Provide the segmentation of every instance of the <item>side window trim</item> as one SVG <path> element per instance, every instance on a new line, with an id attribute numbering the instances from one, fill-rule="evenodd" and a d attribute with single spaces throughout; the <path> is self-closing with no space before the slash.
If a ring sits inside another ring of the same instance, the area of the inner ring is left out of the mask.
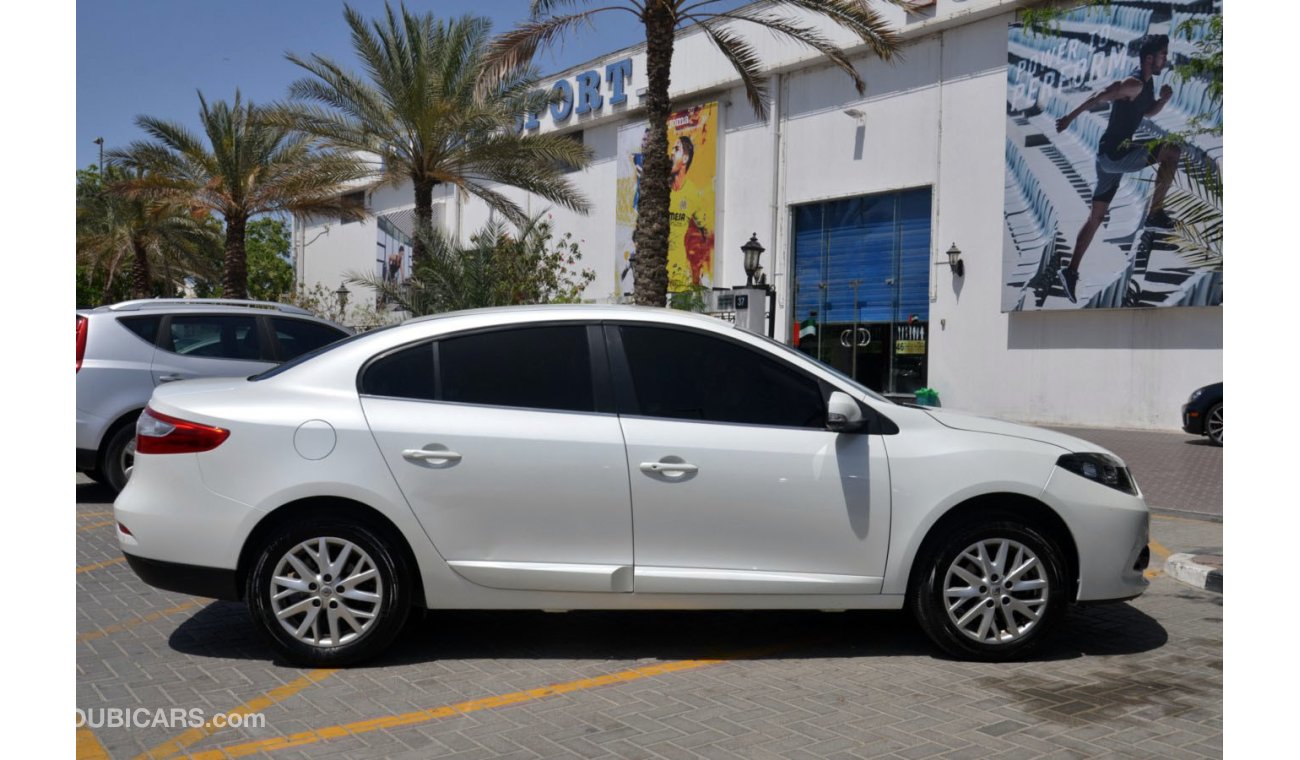
<path id="1" fill-rule="evenodd" d="M 620 328 L 625 323 L 611 322 L 603 322 L 602 326 L 608 355 L 608 361 L 614 392 L 616 414 L 627 416 L 639 416 L 639 406 L 628 360 L 622 344 Z"/>
<path id="2" fill-rule="evenodd" d="M 264 315 L 256 315 L 257 327 L 260 337 L 259 354 L 261 362 L 280 363 L 280 350 L 274 328 L 269 318 Z"/>

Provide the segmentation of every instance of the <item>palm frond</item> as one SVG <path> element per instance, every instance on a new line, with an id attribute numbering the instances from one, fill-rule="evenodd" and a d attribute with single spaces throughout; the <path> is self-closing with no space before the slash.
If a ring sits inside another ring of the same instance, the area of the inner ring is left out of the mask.
<path id="1" fill-rule="evenodd" d="M 728 60 L 741 78 L 750 106 L 760 118 L 765 120 L 768 115 L 768 99 L 765 84 L 761 78 L 761 60 L 751 45 L 710 20 L 699 24 L 711 41 Z"/>

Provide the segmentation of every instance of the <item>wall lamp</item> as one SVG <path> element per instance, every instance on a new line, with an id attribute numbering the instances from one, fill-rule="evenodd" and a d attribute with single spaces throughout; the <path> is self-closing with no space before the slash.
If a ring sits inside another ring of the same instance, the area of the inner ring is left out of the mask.
<path id="1" fill-rule="evenodd" d="M 948 261 L 952 272 L 958 277 L 964 277 L 964 263 L 961 257 L 961 252 L 957 247 L 954 242 L 947 251 Z"/>

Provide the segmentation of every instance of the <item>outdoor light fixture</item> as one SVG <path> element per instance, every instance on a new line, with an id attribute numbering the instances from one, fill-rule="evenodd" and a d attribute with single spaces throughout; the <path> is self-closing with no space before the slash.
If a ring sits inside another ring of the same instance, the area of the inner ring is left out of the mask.
<path id="1" fill-rule="evenodd" d="M 761 268 L 759 264 L 759 258 L 765 249 L 758 241 L 754 232 L 748 242 L 741 246 L 741 250 L 744 255 L 744 268 L 747 275 L 747 286 L 753 286 L 755 277 Z"/>
<path id="2" fill-rule="evenodd" d="M 335 293 L 339 304 L 340 314 L 344 309 L 345 311 L 350 292 L 346 287 L 346 283 L 343 283 Z"/>
<path id="3" fill-rule="evenodd" d="M 964 277 L 964 263 L 961 258 L 961 252 L 957 247 L 954 242 L 947 251 L 948 261 L 951 269 L 955 276 L 960 277 Z"/>
<path id="4" fill-rule="evenodd" d="M 862 110 L 854 108 L 843 109 L 843 114 L 860 121 L 864 119 L 865 115 Z"/>

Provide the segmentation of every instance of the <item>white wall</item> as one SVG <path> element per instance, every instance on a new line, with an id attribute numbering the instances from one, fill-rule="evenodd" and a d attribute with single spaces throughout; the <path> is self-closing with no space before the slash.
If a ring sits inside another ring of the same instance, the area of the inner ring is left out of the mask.
<path id="1" fill-rule="evenodd" d="M 944 406 L 1024 421 L 1172 430 L 1180 426 L 1179 407 L 1193 388 L 1222 379 L 1222 309 L 1210 308 L 1001 313 L 1007 23 L 1013 3 L 1000 0 L 940 1 L 934 18 L 897 19 L 909 37 L 902 62 L 892 65 L 861 55 L 856 64 L 868 87 L 860 96 L 842 71 L 764 33 L 752 37 L 763 59 L 774 63 L 770 86 L 780 119 L 760 120 L 754 115 L 730 67 L 698 33 L 679 36 L 673 81 L 677 108 L 717 100 L 723 137 L 719 154 L 715 285 L 728 286 L 745 282 L 739 247 L 754 233 L 768 250 L 761 263 L 778 290 L 777 337 L 788 335 L 789 207 L 794 204 L 931 185 L 933 189 L 929 386 L 939 391 Z M 568 76 L 632 55 L 635 69 L 627 106 L 567 120 L 562 128 L 581 127 L 595 158 L 589 170 L 571 176 L 593 204 L 588 216 L 553 207 L 549 213 L 557 235 L 572 231 L 597 278 L 584 295 L 600 302 L 614 300 L 616 148 L 618 128 L 641 119 L 635 92 L 644 85 L 644 53 L 632 48 L 553 77 Z M 373 266 L 374 221 L 340 226 L 335 220 L 326 236 L 307 246 L 305 279 L 337 289 L 341 271 Z M 435 223 L 466 238 L 489 219 L 486 204 L 471 198 L 458 213 L 459 203 L 446 192 L 435 196 Z M 411 207 L 410 187 L 373 192 L 370 201 L 376 213 Z M 965 278 L 955 278 L 943 254 L 953 242 L 964 252 Z M 532 213 L 549 204 L 514 190 L 504 190 Z M 864 112 L 861 122 L 843 112 L 848 108 Z M 304 230 L 308 241 L 321 229 L 318 224 Z M 827 31 L 838 40 L 848 42 L 836 28 Z M 541 130 L 555 128 L 544 115 Z"/>

